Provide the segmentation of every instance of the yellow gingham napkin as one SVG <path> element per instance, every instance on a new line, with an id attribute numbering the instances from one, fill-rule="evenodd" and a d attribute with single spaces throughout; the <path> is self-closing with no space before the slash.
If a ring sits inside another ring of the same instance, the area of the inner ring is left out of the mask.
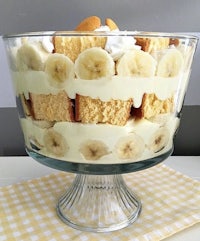
<path id="1" fill-rule="evenodd" d="M 62 222 L 57 216 L 55 209 L 56 202 L 60 196 L 70 184 L 74 176 L 68 173 L 60 172 L 25 182 L 5 187 L 0 188 L 0 241 L 13 241 L 56 241 L 69 240 L 94 241 L 98 240 L 103 241 L 108 240 L 119 241 L 156 241 L 161 240 L 196 223 L 200 222 L 200 182 L 191 179 L 167 167 L 163 163 L 156 166 L 139 172 L 123 175 L 129 187 L 134 189 L 140 196 L 143 206 L 141 215 L 137 221 L 127 228 L 117 231 L 109 233 L 96 233 L 84 232 L 77 230 L 71 228 Z"/>

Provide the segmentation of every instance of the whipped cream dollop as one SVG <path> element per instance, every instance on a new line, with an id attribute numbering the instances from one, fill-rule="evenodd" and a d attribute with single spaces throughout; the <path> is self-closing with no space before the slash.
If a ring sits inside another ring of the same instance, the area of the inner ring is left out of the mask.
<path id="1" fill-rule="evenodd" d="M 105 49 L 112 57 L 114 61 L 118 60 L 124 53 L 130 50 L 135 49 L 141 49 L 141 47 L 137 45 L 136 46 L 136 41 L 133 36 L 108 36 L 107 39 L 106 46 L 105 44 Z M 118 30 L 113 30 L 116 31 Z"/>
<path id="2" fill-rule="evenodd" d="M 110 26 L 104 25 L 101 26 L 93 31 L 98 31 L 96 32 L 100 31 L 98 32 L 105 31 L 110 31 L 112 30 L 108 27 Z"/>
<path id="3" fill-rule="evenodd" d="M 50 36 L 46 36 L 42 38 L 41 41 L 42 46 L 48 53 L 52 53 L 54 49 L 54 46 L 52 42 L 52 37 Z"/>
<path id="4" fill-rule="evenodd" d="M 133 49 L 141 49 L 141 46 L 136 45 L 136 41 L 133 36 L 121 36 L 115 35 L 113 36 L 107 36 L 107 40 L 106 42 L 105 49 L 112 57 L 114 61 L 118 60 L 125 52 L 130 50 Z M 116 32 L 116 33 L 120 31 L 119 29 L 112 30 L 107 25 L 101 26 L 94 31 Z"/>

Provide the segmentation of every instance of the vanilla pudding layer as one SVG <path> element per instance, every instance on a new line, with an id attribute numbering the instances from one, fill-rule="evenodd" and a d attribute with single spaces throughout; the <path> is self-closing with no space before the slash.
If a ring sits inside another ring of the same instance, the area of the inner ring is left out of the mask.
<path id="1" fill-rule="evenodd" d="M 104 164 L 119 163 L 125 163 L 139 161 L 155 157 L 165 153 L 173 148 L 173 136 L 179 124 L 179 119 L 171 114 L 163 114 L 149 121 L 144 119 L 139 121 L 130 120 L 124 127 L 101 124 L 87 124 L 64 122 L 57 122 L 50 128 L 42 128 L 39 123 L 39 121 L 35 121 L 30 118 L 21 118 L 20 122 L 23 130 L 26 146 L 31 149 L 37 152 L 47 156 L 62 160 L 73 162 Z M 56 152 L 51 146 L 51 142 L 56 140 L 57 142 L 57 148 Z M 56 139 L 55 132 L 59 137 L 59 141 Z M 130 152 L 130 156 L 127 156 L 127 151 Z M 60 157 L 58 153 L 63 153 Z"/>
<path id="2" fill-rule="evenodd" d="M 108 101 L 112 99 L 117 100 L 121 100 L 125 101 L 131 98 L 134 100 L 133 106 L 137 109 L 141 104 L 144 93 L 154 93 L 160 100 L 164 100 L 171 97 L 177 90 L 181 86 L 183 87 L 187 85 L 188 73 L 182 73 L 178 75 L 180 76 L 166 78 L 162 77 L 150 77 L 146 78 L 140 77 L 130 77 L 114 76 L 110 79 L 104 78 L 92 80 L 77 79 L 77 78 L 68 79 L 64 84 L 63 82 L 62 88 L 57 88 L 52 85 L 53 81 L 49 75 L 42 71 L 36 71 L 31 70 L 24 72 L 14 72 L 13 70 L 13 75 L 16 92 L 17 95 L 24 94 L 27 99 L 29 98 L 29 93 L 40 94 L 58 94 L 61 90 L 65 90 L 70 99 L 75 99 L 76 94 L 90 97 L 94 99 L 99 99 L 103 101 Z M 184 87 L 182 91 L 184 93 Z"/>

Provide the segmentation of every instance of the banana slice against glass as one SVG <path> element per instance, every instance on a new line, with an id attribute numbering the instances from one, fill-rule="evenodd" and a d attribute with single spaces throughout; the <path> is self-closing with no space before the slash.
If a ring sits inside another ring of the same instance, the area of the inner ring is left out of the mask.
<path id="1" fill-rule="evenodd" d="M 22 71 L 26 71 L 30 69 L 33 70 L 37 71 L 41 71 L 44 69 L 45 63 L 46 60 L 49 55 L 42 47 L 43 46 L 39 43 L 31 43 L 31 44 L 27 42 L 28 43 L 23 44 L 18 50 L 16 54 L 16 66 L 18 70 Z"/>
<path id="2" fill-rule="evenodd" d="M 69 147 L 65 139 L 62 135 L 51 128 L 49 129 L 48 129 L 44 135 L 44 140 L 43 138 L 44 144 L 44 145 L 49 153 L 50 153 L 56 156 L 61 157 L 65 155 L 65 154 L 69 149 Z"/>
<path id="3" fill-rule="evenodd" d="M 103 49 L 99 47 L 93 47 L 83 51 L 78 57 L 75 62 L 75 73 L 78 78 L 83 79 L 89 80 L 103 78 L 101 77 L 105 77 L 109 79 L 115 74 L 115 66 L 114 62 L 112 58 L 108 53 L 108 52 Z"/>
<path id="4" fill-rule="evenodd" d="M 134 49 L 127 52 L 118 60 L 117 65 L 117 74 L 120 76 L 132 76 L 149 77 L 153 77 L 155 74 L 157 62 L 156 61 L 150 54 L 141 50 Z"/>
<path id="5" fill-rule="evenodd" d="M 178 75 L 182 71 L 184 63 L 184 60 L 182 55 L 180 51 L 176 49 L 168 49 L 164 55 L 161 58 L 158 63 L 157 70 L 157 76 L 162 77 L 174 77 Z"/>
<path id="6" fill-rule="evenodd" d="M 80 152 L 86 160 L 97 160 L 106 155 L 109 154 L 108 148 L 105 143 L 99 140 L 88 140 L 84 142 L 83 142 L 80 147 Z"/>
<path id="7" fill-rule="evenodd" d="M 145 144 L 142 138 L 138 135 L 134 133 L 131 134 L 127 136 L 121 137 L 118 141 L 115 146 L 115 151 L 119 159 L 131 159 L 136 160 L 141 156 L 145 149 Z"/>
<path id="8" fill-rule="evenodd" d="M 150 139 L 149 146 L 148 144 L 149 149 L 155 153 L 156 153 L 162 150 L 168 143 L 170 139 L 170 133 L 167 127 L 160 127 L 152 136 Z"/>
<path id="9" fill-rule="evenodd" d="M 50 54 L 46 61 L 45 66 L 45 72 L 52 78 L 49 78 L 50 84 L 56 87 L 63 87 L 63 86 L 67 80 L 74 78 L 74 63 L 70 60 L 71 59 L 63 54 L 55 53 L 51 55 Z"/>

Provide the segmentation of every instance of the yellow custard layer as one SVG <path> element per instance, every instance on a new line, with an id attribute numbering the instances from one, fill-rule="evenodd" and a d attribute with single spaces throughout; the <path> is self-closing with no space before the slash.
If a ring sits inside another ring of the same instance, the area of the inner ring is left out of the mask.
<path id="1" fill-rule="evenodd" d="M 179 87 L 181 82 L 182 88 L 187 85 L 188 73 L 181 74 L 178 76 L 169 78 L 159 77 L 141 78 L 143 77 L 128 77 L 114 76 L 110 79 L 103 78 L 95 80 L 71 79 L 67 80 L 62 86 L 62 88 L 57 88 L 52 85 L 51 77 L 42 71 L 36 71 L 31 70 L 24 72 L 13 72 L 13 76 L 17 95 L 24 94 L 28 99 L 29 93 L 40 94 L 56 94 L 62 90 L 65 90 L 67 94 L 71 99 L 75 99 L 76 94 L 90 97 L 96 99 L 98 98 L 103 101 L 108 101 L 112 99 L 117 100 L 127 100 L 131 98 L 134 100 L 134 107 L 138 108 L 141 104 L 143 95 L 146 93 L 154 93 L 160 100 L 164 100 L 171 97 L 175 93 Z M 184 95 L 184 88 L 182 91 L 183 93 Z"/>
<path id="2" fill-rule="evenodd" d="M 90 162 L 103 163 L 120 163 L 138 161 L 148 159 L 163 154 L 172 148 L 173 144 L 173 136 L 179 124 L 179 120 L 178 118 L 168 114 L 164 114 L 159 116 L 151 121 L 144 120 L 136 121 L 131 120 L 123 127 L 101 124 L 86 124 L 63 122 L 57 122 L 50 128 L 42 128 L 39 121 L 33 121 L 31 118 L 21 119 L 21 123 L 27 147 L 35 149 L 31 146 L 31 142 L 38 147 L 38 153 L 63 160 L 74 162 L 82 162 L 86 163 Z M 59 141 L 56 143 L 58 150 L 60 147 L 62 155 L 56 155 L 59 153 L 53 151 L 55 150 L 48 147 L 54 142 L 56 142 L 57 134 L 59 135 Z M 132 149 L 130 152 L 130 158 L 125 153 L 129 147 L 129 144 Z M 158 145 L 158 141 L 161 141 L 160 148 Z M 94 148 L 96 144 L 98 148 Z M 134 149 L 131 145 L 134 144 Z"/>

